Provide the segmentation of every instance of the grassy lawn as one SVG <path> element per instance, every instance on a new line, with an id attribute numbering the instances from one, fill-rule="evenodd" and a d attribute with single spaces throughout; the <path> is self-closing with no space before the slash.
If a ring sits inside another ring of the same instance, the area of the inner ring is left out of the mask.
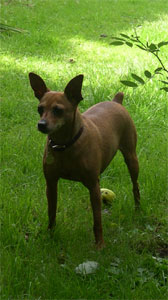
<path id="1" fill-rule="evenodd" d="M 1 103 L 1 198 L 1 299 L 146 299 L 167 299 L 166 288 L 167 276 L 166 272 L 167 236 L 167 162 L 167 106 L 168 94 L 158 89 L 163 85 L 157 80 L 151 80 L 144 86 L 134 89 L 123 86 L 119 81 L 130 78 L 131 71 L 142 76 L 145 69 L 154 70 L 159 66 L 155 58 L 135 47 L 115 47 L 110 45 L 112 35 L 118 35 L 122 32 L 130 35 L 136 25 L 143 25 L 137 30 L 145 41 L 157 43 L 168 39 L 167 31 L 168 25 L 168 0 L 162 0 L 16 0 L 1 0 L 1 23 L 25 30 L 21 33 L 0 33 Z M 37 131 L 36 126 L 38 120 L 37 102 L 28 83 L 28 74 L 32 71 L 42 76 L 51 89 L 62 91 L 69 80 L 77 74 L 84 74 L 83 96 L 84 100 L 80 105 L 81 112 L 98 102 L 110 99 L 120 90 L 125 94 L 124 105 L 130 113 L 136 125 L 138 136 L 138 145 L 137 150 L 140 166 L 141 212 L 135 212 L 130 179 L 121 154 L 119 152 L 101 177 L 101 187 L 112 189 L 117 196 L 110 208 L 103 208 L 103 225 L 106 248 L 101 251 L 96 251 L 92 229 L 92 213 L 87 190 L 79 183 L 60 180 L 56 231 L 52 236 L 46 230 L 48 221 L 45 191 L 45 182 L 42 171 L 42 158 L 46 137 Z M 99 268 L 94 274 L 82 276 L 75 273 L 75 267 L 88 260 L 99 262 Z M 168 68 L 168 45 L 162 48 L 162 58 Z"/>

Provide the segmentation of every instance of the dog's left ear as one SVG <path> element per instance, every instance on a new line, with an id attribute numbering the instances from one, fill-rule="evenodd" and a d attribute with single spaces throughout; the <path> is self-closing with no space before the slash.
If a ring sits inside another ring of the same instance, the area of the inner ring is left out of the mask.
<path id="1" fill-rule="evenodd" d="M 36 74 L 31 72 L 30 74 L 29 72 L 29 76 L 30 84 L 34 92 L 35 97 L 39 99 L 40 101 L 42 97 L 43 97 L 45 93 L 49 91 L 49 90 L 46 86 L 45 82 L 43 80 L 40 76 Z"/>
<path id="2" fill-rule="evenodd" d="M 79 76 L 74 77 L 67 85 L 64 91 L 65 94 L 69 101 L 70 101 L 74 104 L 76 105 L 82 100 L 83 100 L 82 94 L 81 93 L 83 78 L 85 76 L 81 75 L 77 75 Z"/>

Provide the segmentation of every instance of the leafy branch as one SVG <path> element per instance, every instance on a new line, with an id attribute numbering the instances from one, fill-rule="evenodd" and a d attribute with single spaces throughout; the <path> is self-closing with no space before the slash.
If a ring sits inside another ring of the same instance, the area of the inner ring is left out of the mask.
<path id="1" fill-rule="evenodd" d="M 158 61 L 160 65 L 160 66 L 155 69 L 153 73 L 152 74 L 149 70 L 145 70 L 144 72 L 145 78 L 146 76 L 147 81 L 153 78 L 157 75 L 165 75 L 166 72 L 168 76 L 168 70 L 161 59 L 159 55 L 160 53 L 160 49 L 164 46 L 168 45 L 168 41 L 162 41 L 157 44 L 153 43 L 149 43 L 148 40 L 146 43 L 142 42 L 142 41 L 138 35 L 136 29 L 134 29 L 134 33 L 130 36 L 122 33 L 120 33 L 120 37 L 118 37 L 112 36 L 113 42 L 109 43 L 112 45 L 117 46 L 127 45 L 127 46 L 132 48 L 134 45 L 139 48 L 143 51 L 150 53 L 155 56 L 155 57 Z M 132 78 L 136 81 L 121 80 L 121 83 L 127 86 L 135 88 L 146 83 L 144 79 L 137 75 L 133 73 L 131 73 Z M 166 77 L 166 80 L 159 80 L 165 85 L 159 89 L 166 91 L 167 93 L 168 91 L 168 77 Z"/>

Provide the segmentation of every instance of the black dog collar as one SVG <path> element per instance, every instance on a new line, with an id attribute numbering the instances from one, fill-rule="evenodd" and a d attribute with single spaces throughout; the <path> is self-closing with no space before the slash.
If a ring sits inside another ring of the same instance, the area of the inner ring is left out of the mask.
<path id="1" fill-rule="evenodd" d="M 81 127 L 78 133 L 74 136 L 72 140 L 66 144 L 62 145 L 63 144 L 55 144 L 55 143 L 50 137 L 49 140 L 49 146 L 55 151 L 63 151 L 67 149 L 67 148 L 71 146 L 78 140 L 82 133 L 84 128 L 82 127 Z"/>

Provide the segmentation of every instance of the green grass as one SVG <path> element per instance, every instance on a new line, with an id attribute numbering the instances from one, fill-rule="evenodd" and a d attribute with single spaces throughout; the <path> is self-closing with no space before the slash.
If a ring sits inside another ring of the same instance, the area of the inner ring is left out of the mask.
<path id="1" fill-rule="evenodd" d="M 109 46 L 111 35 L 119 35 L 120 32 L 131 33 L 134 26 L 141 24 L 139 31 L 144 40 L 148 39 L 156 43 L 167 39 L 168 17 L 168 0 L 102 0 L 65 0 L 5 1 L 1 0 L 1 23 L 25 30 L 25 33 L 1 33 L 0 67 L 1 71 L 1 174 L 1 299 L 140 299 L 166 299 L 167 295 L 166 253 L 167 245 L 166 235 L 167 225 L 167 121 L 167 93 L 158 89 L 162 86 L 159 81 L 153 80 L 146 85 L 135 90 L 122 86 L 119 80 L 129 78 L 133 71 L 143 77 L 144 68 L 155 70 L 158 62 L 151 56 L 135 48 Z M 109 99 L 120 90 L 125 93 L 124 105 L 129 111 L 136 124 L 138 135 L 138 145 L 137 149 L 140 165 L 140 174 L 139 178 L 142 208 L 141 212 L 135 212 L 130 179 L 120 152 L 101 177 L 101 187 L 111 188 L 118 196 L 107 213 L 103 213 L 103 225 L 106 248 L 96 252 L 92 230 L 92 213 L 89 201 L 88 191 L 79 183 L 60 180 L 57 222 L 56 230 L 51 237 L 47 231 L 47 203 L 45 195 L 45 183 L 42 171 L 42 160 L 45 137 L 35 130 L 38 119 L 37 108 L 37 101 L 34 97 L 28 81 L 28 73 L 32 70 L 43 77 L 50 88 L 61 91 L 72 77 L 83 72 L 85 76 L 83 91 L 84 101 L 79 105 L 82 112 L 95 103 Z M 95 274 L 88 276 L 79 276 L 74 271 L 75 267 L 87 260 L 97 261 L 100 266 Z M 168 61 L 167 47 L 162 47 L 162 60 Z M 108 38 L 100 38 L 100 34 L 106 34 Z"/>

